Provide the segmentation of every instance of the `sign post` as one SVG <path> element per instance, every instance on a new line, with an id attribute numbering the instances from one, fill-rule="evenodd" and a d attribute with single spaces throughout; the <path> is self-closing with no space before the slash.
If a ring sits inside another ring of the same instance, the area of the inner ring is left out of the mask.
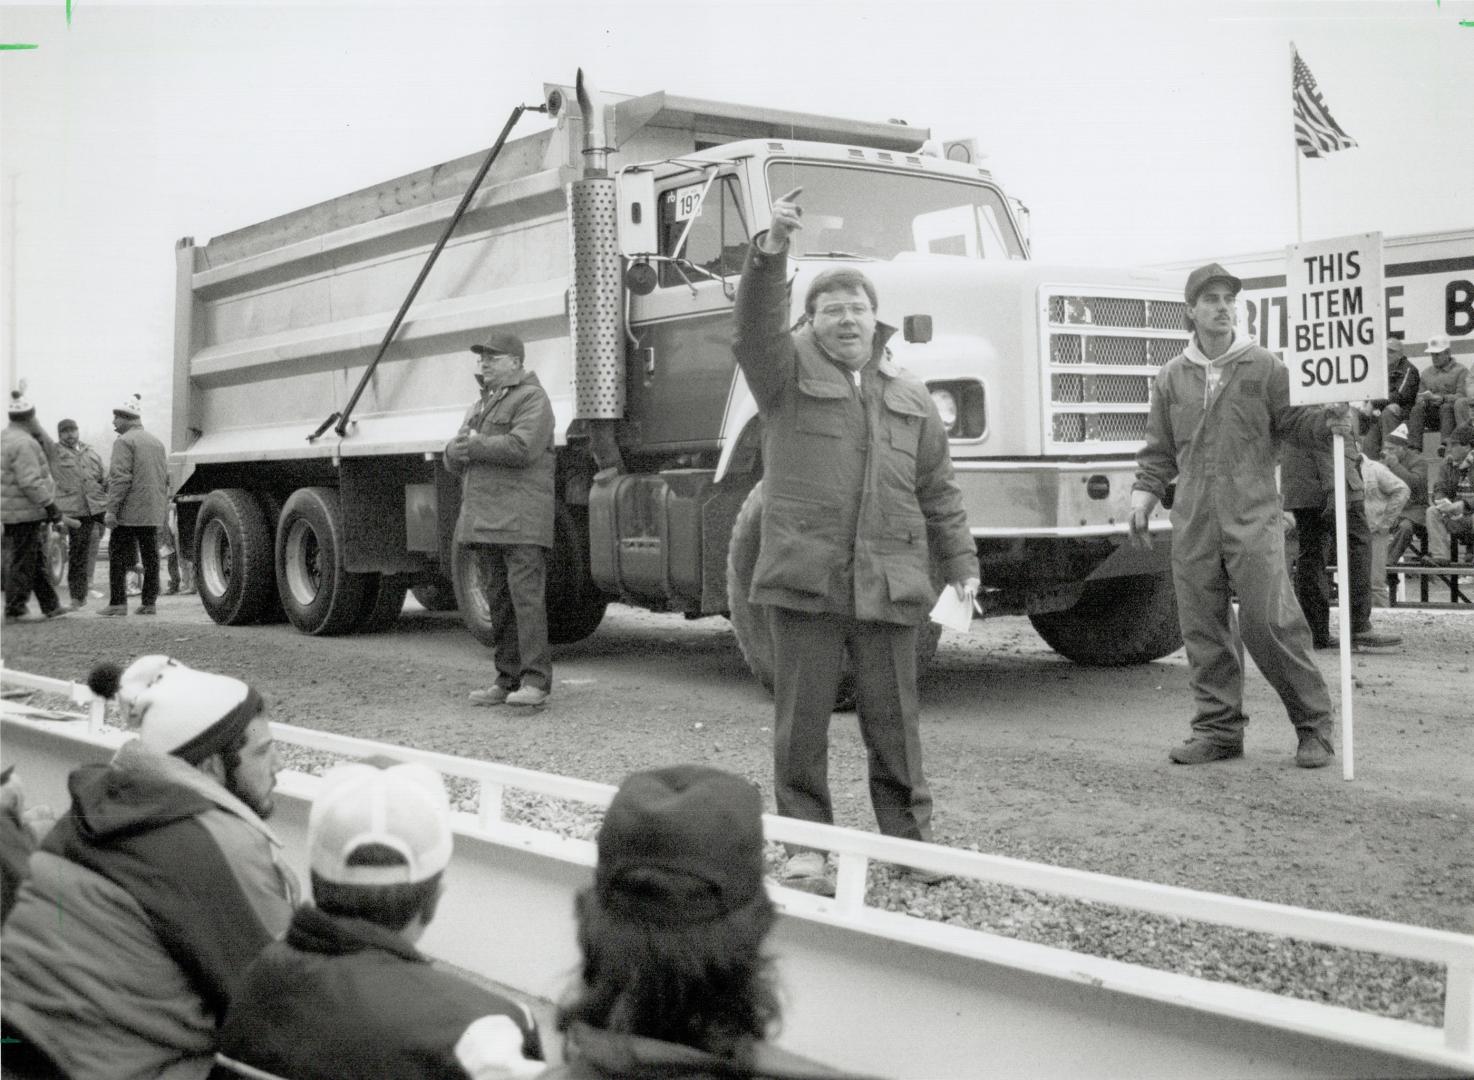
<path id="1" fill-rule="evenodd" d="M 1285 358 L 1289 370 L 1291 405 L 1336 404 L 1387 397 L 1387 379 L 1381 233 L 1370 233 L 1290 245 L 1287 250 L 1287 295 L 1291 332 Z M 1345 440 L 1337 433 L 1332 446 L 1336 531 L 1343 780 L 1354 779 L 1354 739 L 1351 665 L 1351 628 L 1346 505 Z"/>

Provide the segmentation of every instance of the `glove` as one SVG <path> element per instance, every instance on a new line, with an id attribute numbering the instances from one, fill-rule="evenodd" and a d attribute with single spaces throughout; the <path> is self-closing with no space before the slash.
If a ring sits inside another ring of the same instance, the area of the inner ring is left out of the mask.
<path id="1" fill-rule="evenodd" d="M 1128 541 L 1131 547 L 1148 549 L 1152 547 L 1149 529 L 1149 518 L 1159 501 L 1156 495 L 1148 491 L 1134 488 L 1131 494 L 1131 508 L 1128 523 Z"/>

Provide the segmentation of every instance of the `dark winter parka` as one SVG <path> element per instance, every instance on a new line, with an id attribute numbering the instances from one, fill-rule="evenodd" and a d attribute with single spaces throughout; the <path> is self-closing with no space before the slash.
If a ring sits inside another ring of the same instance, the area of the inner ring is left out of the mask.
<path id="1" fill-rule="evenodd" d="M 951 466 L 945 429 L 924 384 L 894 364 L 884 346 L 893 329 L 877 324 L 873 354 L 859 378 L 824 354 L 808 324 L 790 333 L 786 254 L 764 254 L 755 243 L 750 248 L 736 304 L 735 353 L 762 416 L 764 476 L 760 549 L 750 594 L 751 601 L 800 611 L 840 613 L 864 620 L 914 625 L 924 622 L 940 590 L 931 575 L 931 548 L 946 582 L 979 576 L 975 549 Z"/>
<path id="2" fill-rule="evenodd" d="M 483 395 L 469 410 L 461 429 L 469 434 L 470 465 L 458 465 L 447 453 L 444 458 L 447 470 L 462 477 L 462 502 L 454 540 L 460 543 L 529 544 L 552 548 L 554 541 L 555 492 L 554 417 L 551 403 L 534 372 L 524 370 L 518 382 Z"/>

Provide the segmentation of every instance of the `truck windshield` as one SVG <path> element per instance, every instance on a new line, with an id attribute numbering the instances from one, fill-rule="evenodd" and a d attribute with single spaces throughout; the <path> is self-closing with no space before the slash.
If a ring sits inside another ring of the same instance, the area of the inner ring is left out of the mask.
<path id="1" fill-rule="evenodd" d="M 1002 195 L 990 186 L 926 174 L 841 165 L 771 161 L 767 168 L 768 186 L 773 199 L 801 185 L 804 227 L 790 238 L 792 255 L 845 254 L 888 261 L 903 252 L 950 255 L 978 259 L 1024 259 L 1024 251 L 1009 219 Z"/>

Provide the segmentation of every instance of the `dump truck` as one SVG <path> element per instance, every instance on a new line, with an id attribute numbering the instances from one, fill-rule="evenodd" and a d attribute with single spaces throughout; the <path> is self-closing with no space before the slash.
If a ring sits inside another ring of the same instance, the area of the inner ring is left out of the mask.
<path id="1" fill-rule="evenodd" d="M 747 602 L 762 492 L 760 414 L 731 353 L 734 299 L 746 250 L 779 194 L 802 185 L 807 215 L 792 258 L 795 319 L 812 276 L 835 265 L 857 266 L 875 282 L 895 361 L 924 379 L 949 430 L 951 454 L 982 568 L 984 614 L 1026 614 L 1050 646 L 1078 663 L 1121 664 L 1153 660 L 1180 646 L 1163 515 L 1153 522 L 1163 541 L 1143 552 L 1124 545 L 1135 453 L 1144 435 L 1151 377 L 1187 340 L 1179 274 L 1128 268 L 1085 269 L 1031 262 L 1022 209 L 980 164 L 972 142 L 940 143 L 927 128 L 652 93 L 639 96 L 600 94 L 580 77 L 574 86 L 547 84 L 537 105 L 517 105 L 491 152 L 457 159 L 210 239 L 179 241 L 171 460 L 183 544 L 195 554 L 200 602 L 223 625 L 287 619 L 306 634 L 335 634 L 387 628 L 400 614 L 408 589 L 429 609 L 458 609 L 473 635 L 492 636 L 477 557 L 453 542 L 460 493 L 441 456 L 476 391 L 469 348 L 495 327 L 517 332 L 556 412 L 556 541 L 549 558 L 547 605 L 551 639 L 564 644 L 593 633 L 611 600 L 690 617 L 728 615 L 755 675 L 771 684 L 771 644 L 764 616 Z M 515 140 L 507 134 L 525 111 L 544 113 L 551 125 Z M 935 627 L 920 642 L 923 661 L 937 643 Z"/>

